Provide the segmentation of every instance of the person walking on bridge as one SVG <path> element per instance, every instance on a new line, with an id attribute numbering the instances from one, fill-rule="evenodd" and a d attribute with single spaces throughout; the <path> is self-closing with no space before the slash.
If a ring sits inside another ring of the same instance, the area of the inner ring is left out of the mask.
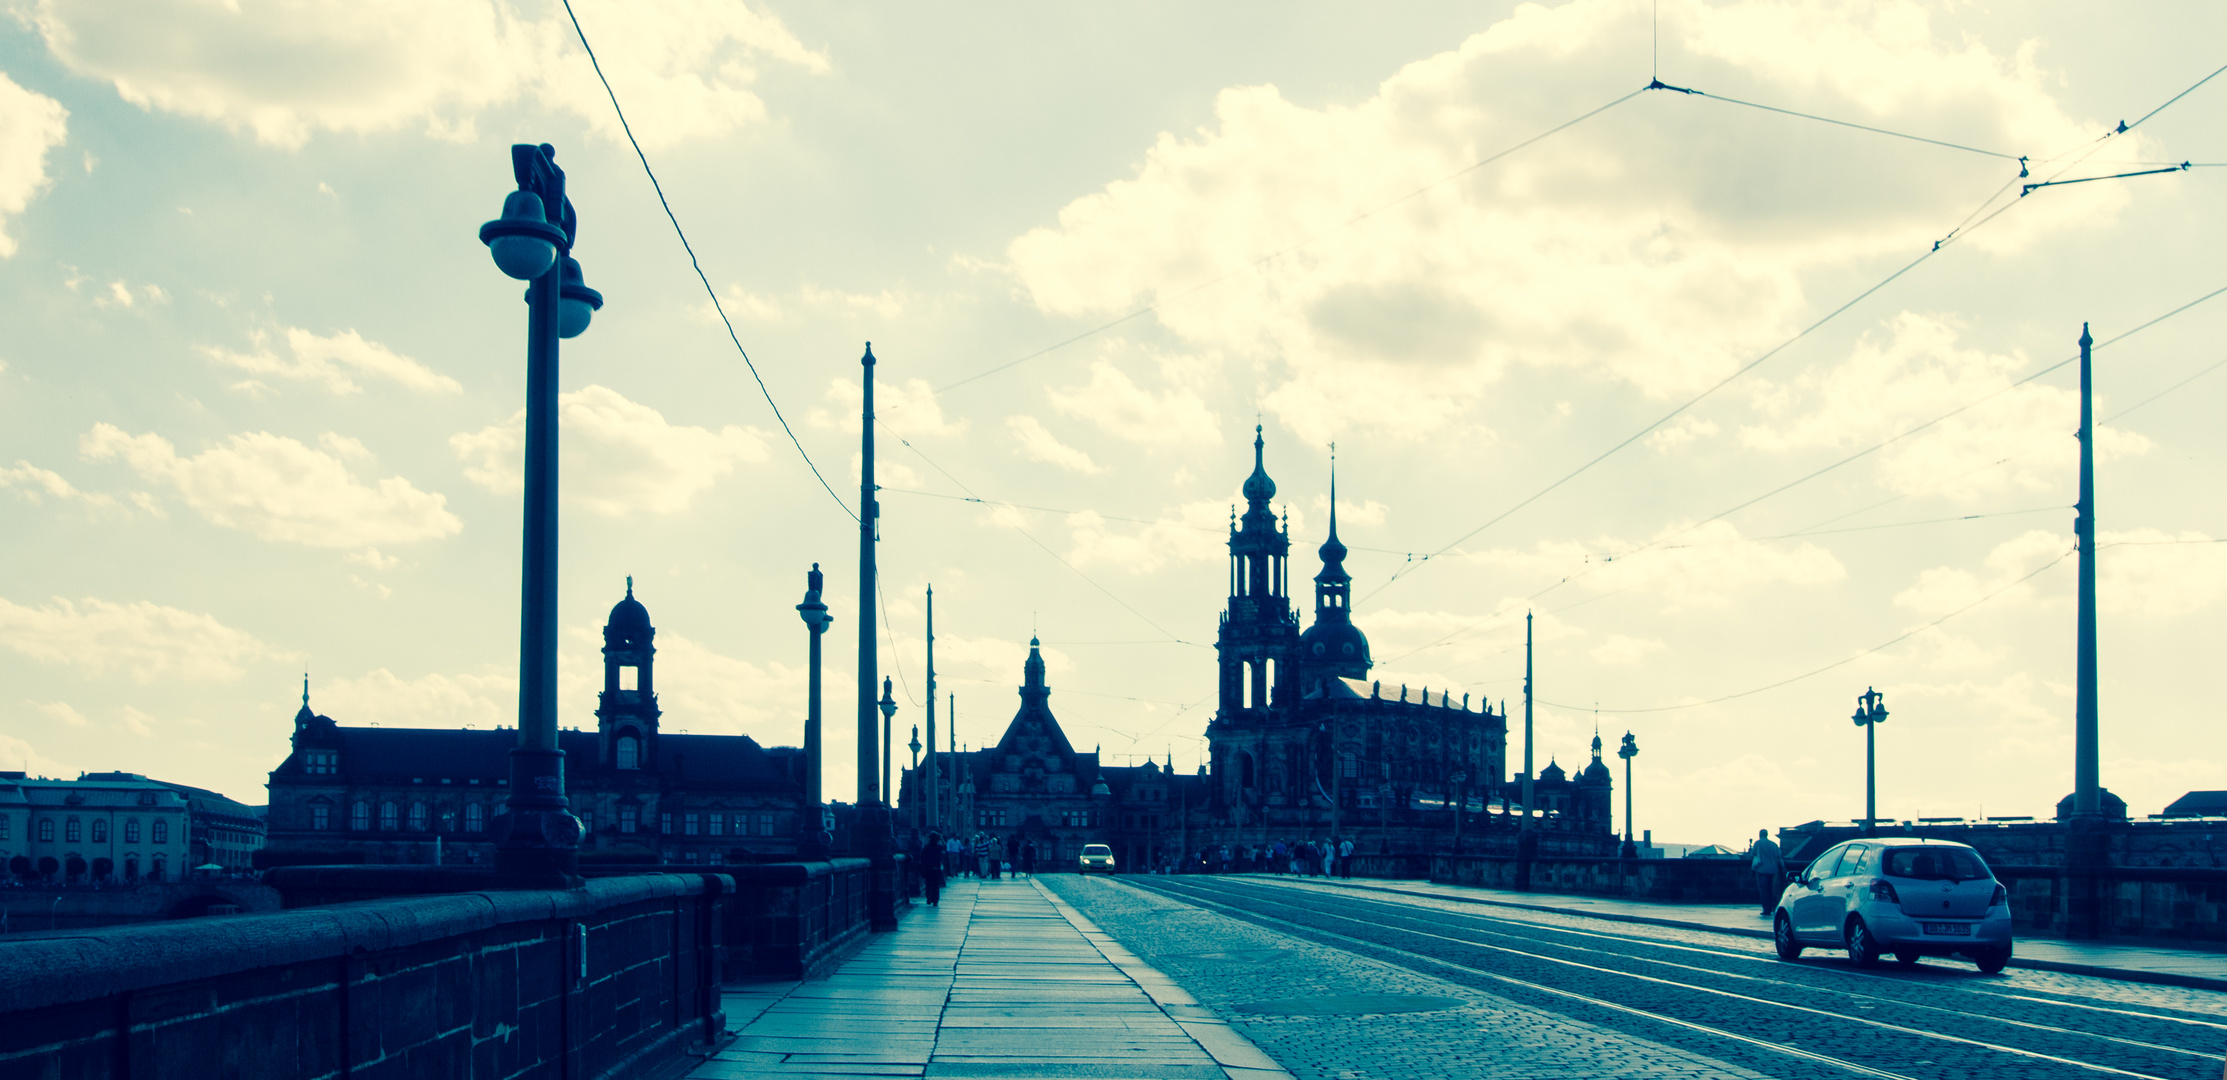
<path id="1" fill-rule="evenodd" d="M 919 872 L 922 882 L 925 900 L 928 906 L 939 906 L 940 892 L 944 884 L 946 851 L 943 839 L 937 832 L 930 832 L 921 847 L 919 853 Z"/>
<path id="2" fill-rule="evenodd" d="M 1767 829 L 1762 829 L 1750 849 L 1751 869 L 1755 876 L 1761 916 L 1767 918 L 1772 916 L 1784 884 L 1783 863 L 1779 846 L 1771 840 Z"/>

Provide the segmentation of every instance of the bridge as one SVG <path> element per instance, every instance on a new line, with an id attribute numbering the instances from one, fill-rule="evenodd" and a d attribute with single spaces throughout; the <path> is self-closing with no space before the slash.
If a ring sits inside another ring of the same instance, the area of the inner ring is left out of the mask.
<path id="1" fill-rule="evenodd" d="M 894 932 L 871 934 L 866 862 L 845 860 L 686 874 L 617 875 L 565 892 L 484 892 L 379 900 L 139 927 L 28 935 L 0 945 L 0 1077 L 750 1077 L 775 1076 L 1345 1078 L 1592 1076 L 1825 1077 L 2214 1077 L 2227 1036 L 2227 955 L 2154 946 L 2026 939 L 2002 976 L 1944 959 L 1859 971 L 1837 953 L 1777 961 L 1753 907 L 1521 893 L 1426 880 L 1338 880 L 1250 874 L 953 881 L 937 907 L 908 902 Z"/>

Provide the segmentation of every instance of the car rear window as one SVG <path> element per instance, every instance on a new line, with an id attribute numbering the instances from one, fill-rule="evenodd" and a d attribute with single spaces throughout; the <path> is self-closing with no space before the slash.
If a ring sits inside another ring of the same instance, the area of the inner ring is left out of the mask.
<path id="1" fill-rule="evenodd" d="M 1082 853 L 1087 856 L 1101 856 L 1110 855 L 1110 848 L 1105 845 L 1092 845 L 1086 845 Z"/>
<path id="2" fill-rule="evenodd" d="M 1888 876 L 1924 880 L 1966 881 L 1990 878 L 1991 874 L 1975 852 L 1966 849 L 1939 847 L 1908 847 L 1889 849 L 1886 854 L 1884 873 Z"/>

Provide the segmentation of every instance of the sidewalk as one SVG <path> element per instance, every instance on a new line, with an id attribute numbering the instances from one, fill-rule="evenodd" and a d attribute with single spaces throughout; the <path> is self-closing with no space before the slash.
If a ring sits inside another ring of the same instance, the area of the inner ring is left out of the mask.
<path id="1" fill-rule="evenodd" d="M 1683 904 L 1625 900 L 1603 897 L 1548 894 L 1406 880 L 1295 878 L 1276 875 L 1245 875 L 1313 887 L 1369 890 L 1623 922 L 1727 933 L 1767 940 L 1772 936 L 1769 926 L 1749 904 Z M 2012 967 L 2211 990 L 2227 990 L 2227 953 L 2143 946 L 2022 937 L 2016 940 Z"/>
<path id="2" fill-rule="evenodd" d="M 915 905 L 894 933 L 878 935 L 826 980 L 729 986 L 723 997 L 729 1023 L 739 1036 L 687 1076 L 709 1080 L 784 1075 L 908 1077 L 1091 1078 L 1095 1080 L 1291 1080 L 1288 1074 L 1227 1024 L 1032 880 L 958 881 L 944 891 L 939 907 Z"/>

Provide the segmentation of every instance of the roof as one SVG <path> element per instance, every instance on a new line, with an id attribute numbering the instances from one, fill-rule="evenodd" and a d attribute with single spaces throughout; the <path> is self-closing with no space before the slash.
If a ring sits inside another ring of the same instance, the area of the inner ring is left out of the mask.
<path id="1" fill-rule="evenodd" d="M 2227 816 L 2227 791 L 2190 791 L 2166 807 L 2163 812 L 2168 815 L 2211 816 Z"/>
<path id="2" fill-rule="evenodd" d="M 338 727 L 339 775 L 346 781 L 431 777 L 495 781 L 508 779 L 510 753 L 519 743 L 516 729 L 442 729 Z M 659 774 L 671 781 L 749 783 L 790 783 L 785 757 L 796 753 L 787 750 L 778 758 L 747 736 L 664 733 L 658 736 Z M 598 732 L 585 730 L 559 732 L 559 745 L 577 772 L 599 760 Z"/>

